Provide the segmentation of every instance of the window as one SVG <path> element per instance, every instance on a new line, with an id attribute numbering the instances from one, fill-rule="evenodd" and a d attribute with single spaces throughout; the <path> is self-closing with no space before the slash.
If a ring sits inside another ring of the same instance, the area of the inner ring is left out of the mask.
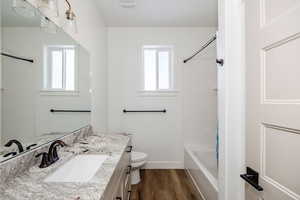
<path id="1" fill-rule="evenodd" d="M 45 61 L 44 80 L 44 89 L 48 90 L 61 91 L 76 91 L 76 50 L 75 46 L 47 46 L 45 49 L 45 57 L 46 63 Z"/>
<path id="2" fill-rule="evenodd" d="M 172 60 L 173 56 L 172 54 L 173 52 L 172 47 L 160 46 L 144 46 L 143 51 L 144 76 L 144 90 L 147 91 L 160 91 L 169 90 L 173 89 L 173 85 L 172 80 L 173 78 L 172 74 L 173 70 L 172 67 L 173 62 Z"/>

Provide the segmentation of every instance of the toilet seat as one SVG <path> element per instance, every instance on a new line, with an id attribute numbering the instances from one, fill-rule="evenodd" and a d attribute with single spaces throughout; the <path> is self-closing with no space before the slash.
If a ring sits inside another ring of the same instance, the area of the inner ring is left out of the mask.
<path id="1" fill-rule="evenodd" d="M 141 162 L 145 162 L 147 158 L 147 154 L 140 152 L 132 152 L 131 157 L 131 159 L 132 163 L 136 163 L 137 164 Z"/>

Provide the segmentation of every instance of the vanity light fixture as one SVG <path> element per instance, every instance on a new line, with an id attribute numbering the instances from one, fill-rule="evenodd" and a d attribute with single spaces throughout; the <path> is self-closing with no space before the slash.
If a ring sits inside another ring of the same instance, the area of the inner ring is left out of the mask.
<path id="1" fill-rule="evenodd" d="M 41 26 L 47 28 L 46 31 L 49 27 L 51 29 L 50 32 L 54 32 L 54 25 L 49 18 L 53 17 L 57 17 L 59 16 L 58 7 L 58 0 L 39 0 L 38 8 L 39 8 L 41 12 L 47 16 L 46 18 L 42 19 L 42 21 Z M 62 25 L 66 31 L 74 33 L 77 33 L 77 27 L 76 16 L 73 10 L 69 1 L 70 0 L 65 0 L 65 1 L 67 4 L 68 8 L 65 13 L 66 15 L 65 19 Z M 51 27 L 45 25 L 49 24 Z"/>
<path id="2" fill-rule="evenodd" d="M 78 31 L 77 27 L 76 16 L 73 10 L 72 9 L 71 5 L 68 0 L 65 0 L 66 4 L 67 2 L 68 8 L 66 12 L 65 11 L 66 16 L 66 20 L 63 26 L 65 30 L 66 30 L 70 32 L 77 33 Z"/>
<path id="3" fill-rule="evenodd" d="M 58 1 L 56 0 L 39 0 L 38 5 L 39 10 L 48 17 L 57 17 L 59 16 L 58 7 Z"/>
<path id="4" fill-rule="evenodd" d="M 33 7 L 27 2 L 25 1 L 27 0 L 12 0 L 12 8 L 17 14 L 25 17 L 30 18 L 35 16 L 35 11 Z"/>

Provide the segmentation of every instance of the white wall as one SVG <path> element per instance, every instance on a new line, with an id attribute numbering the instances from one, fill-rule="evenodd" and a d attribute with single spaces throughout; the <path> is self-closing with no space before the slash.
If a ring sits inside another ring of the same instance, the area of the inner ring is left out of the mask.
<path id="1" fill-rule="evenodd" d="M 2 112 L 2 56 L 0 56 L 0 112 L 1 114 Z M 2 49 L 2 16 L 0 13 L 0 49 Z M 2 145 L 3 141 L 2 140 L 2 117 L 0 113 L 0 145 Z M 0 3 L 0 8 L 2 5 L 2 0 Z"/>
<path id="2" fill-rule="evenodd" d="M 200 45 L 207 41 L 215 31 L 215 28 L 120 28 L 108 28 L 108 128 L 110 132 L 119 132 L 125 131 L 134 134 L 133 141 L 136 150 L 148 153 L 149 157 L 148 168 L 183 168 L 183 156 L 184 138 L 186 137 L 188 141 L 198 140 L 200 141 L 206 139 L 205 133 L 209 132 L 215 128 L 205 128 L 210 125 L 215 117 L 206 117 L 215 114 L 215 108 L 210 109 L 216 102 L 213 90 L 216 86 L 215 61 L 215 57 L 213 51 L 213 47 L 205 54 L 192 61 L 188 64 L 183 64 L 183 60 L 199 49 Z M 175 86 L 178 92 L 161 96 L 144 96 L 139 92 L 142 88 L 142 77 L 141 50 L 143 45 L 173 45 L 175 57 Z M 167 108 L 167 114 L 155 114 L 151 113 L 139 114 L 122 114 L 123 108 L 130 109 L 158 109 Z M 190 121 L 195 116 L 199 121 Z M 192 110 L 194 106 L 200 109 L 196 111 Z M 195 101 L 190 99 L 195 97 Z M 186 128 L 192 124 L 194 126 Z"/>
<path id="3" fill-rule="evenodd" d="M 185 145 L 194 145 L 212 149 L 216 149 L 217 121 L 217 69 L 215 59 L 216 61 L 216 44 L 215 42 L 196 57 L 183 66 L 183 88 L 182 92 L 183 96 L 183 128 Z M 207 31 L 201 31 L 198 35 L 198 42 L 196 42 L 197 47 L 193 49 L 196 49 L 210 39 L 216 30 L 214 28 Z"/>
<path id="4" fill-rule="evenodd" d="M 90 55 L 90 62 L 92 74 L 92 118 L 91 122 L 95 131 L 102 132 L 106 132 L 107 124 L 107 96 L 106 98 L 107 90 L 107 67 L 106 63 L 107 55 L 107 30 L 97 6 L 95 0 L 90 0 L 86 1 L 80 0 L 72 0 L 71 3 L 77 17 L 78 33 L 69 33 L 76 41 L 82 45 L 89 51 Z M 53 22 L 54 21 L 58 24 L 62 24 L 63 20 L 66 16 L 64 14 L 67 8 L 67 7 L 64 1 L 59 1 L 60 19 L 52 18 Z M 30 2 L 36 6 L 37 0 L 27 0 Z"/>
<path id="5" fill-rule="evenodd" d="M 87 126 L 91 121 L 91 117 L 90 113 L 50 113 L 49 110 L 52 109 L 66 109 L 87 110 L 91 110 L 91 101 L 90 84 L 91 80 L 90 75 L 90 59 L 89 61 L 90 56 L 86 50 L 79 46 L 77 49 L 78 53 L 78 94 L 76 91 L 75 95 L 50 95 L 46 92 L 38 96 L 38 110 L 37 115 L 38 123 L 36 124 L 37 134 L 40 135 L 47 133 L 54 132 L 68 132 L 76 130 L 84 126 Z"/>
<path id="6" fill-rule="evenodd" d="M 2 105 L 3 107 L 2 117 L 3 123 L 3 138 L 5 142 L 11 139 L 17 139 L 23 142 L 28 143 L 35 141 L 36 137 L 46 133 L 55 132 L 69 132 L 90 124 L 90 114 L 86 113 L 70 113 L 72 114 L 62 113 L 58 114 L 50 113 L 50 109 L 90 109 L 90 77 L 89 56 L 87 52 L 71 38 L 66 34 L 62 32 L 55 34 L 49 34 L 43 31 L 39 28 L 21 27 L 2 27 L 3 44 L 2 46 L 5 52 L 35 59 L 34 63 L 23 62 L 14 60 L 10 58 L 2 58 L 3 75 L 2 82 L 4 88 Z M 43 88 L 44 48 L 47 45 L 77 45 L 78 57 L 78 86 L 79 94 L 74 96 L 67 95 L 54 96 L 47 92 L 40 92 Z"/>

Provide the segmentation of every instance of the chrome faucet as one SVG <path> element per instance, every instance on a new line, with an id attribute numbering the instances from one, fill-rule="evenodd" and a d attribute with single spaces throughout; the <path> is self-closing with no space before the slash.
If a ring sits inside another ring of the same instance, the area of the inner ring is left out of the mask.
<path id="1" fill-rule="evenodd" d="M 44 168 L 48 167 L 54 163 L 59 160 L 59 158 L 57 152 L 57 147 L 60 146 L 62 147 L 67 146 L 64 142 L 60 140 L 56 140 L 50 145 L 48 153 L 44 152 L 37 155 L 35 156 L 38 157 L 42 156 L 42 160 L 40 165 L 39 166 L 40 168 Z"/>

